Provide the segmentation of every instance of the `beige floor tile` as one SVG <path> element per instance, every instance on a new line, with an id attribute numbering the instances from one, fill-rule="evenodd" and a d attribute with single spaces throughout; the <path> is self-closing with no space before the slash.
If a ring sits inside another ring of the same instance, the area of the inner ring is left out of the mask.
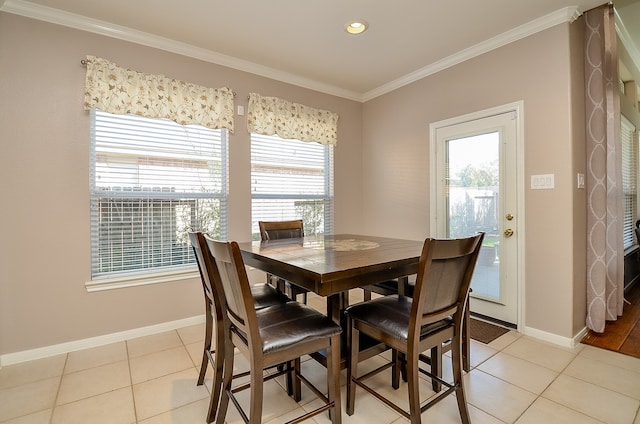
<path id="1" fill-rule="evenodd" d="M 37 381 L 18 386 L 0 390 L 0 422 L 20 417 L 41 411 L 53 408 L 60 381 L 60 377 L 54 377 Z"/>
<path id="2" fill-rule="evenodd" d="M 459 424 L 461 421 L 456 399 L 454 395 L 450 395 L 442 401 L 438 403 L 422 414 L 422 423 L 454 424 Z M 502 424 L 502 421 L 471 405 L 468 405 L 470 420 L 473 424 Z"/>
<path id="3" fill-rule="evenodd" d="M 596 385 L 565 375 L 560 375 L 542 395 L 545 398 L 610 424 L 627 424 L 632 422 L 640 406 L 640 401 L 631 398 Z"/>
<path id="4" fill-rule="evenodd" d="M 640 400 L 640 372 L 629 370 L 600 361 L 583 356 L 578 356 L 566 369 L 563 374 L 571 376 L 597 385 L 625 395 L 635 399 Z"/>
<path id="5" fill-rule="evenodd" d="M 184 345 L 183 344 L 176 330 L 160 333 L 129 340 L 127 341 L 127 345 L 129 358 L 134 358 L 156 352 L 162 350 L 164 350 Z"/>
<path id="6" fill-rule="evenodd" d="M 11 420 L 3 422 L 3 424 L 50 424 L 51 417 L 53 409 L 48 409 L 41 411 L 37 412 Z"/>
<path id="7" fill-rule="evenodd" d="M 471 355 L 470 362 L 472 368 L 477 366 L 485 361 L 497 353 L 499 351 L 486 344 L 471 340 L 471 344 L 470 349 Z M 450 357 L 452 351 L 449 351 L 445 354 Z"/>
<path id="8" fill-rule="evenodd" d="M 3 389 L 22 385 L 24 384 L 57 376 L 61 376 L 63 372 L 67 355 L 65 354 L 6 366 L 0 368 L 0 390 Z"/>
<path id="9" fill-rule="evenodd" d="M 139 421 L 139 424 L 182 424 L 186 423 L 193 424 L 204 424 L 206 420 L 206 416 L 208 409 L 209 399 L 207 398 L 176 408 L 164 413 L 155 416 L 145 420 Z"/>
<path id="10" fill-rule="evenodd" d="M 193 342 L 195 343 L 186 344 L 185 347 L 194 365 L 199 369 L 202 361 L 203 351 L 203 342 Z"/>
<path id="11" fill-rule="evenodd" d="M 640 373 L 640 358 L 638 358 L 591 346 L 585 346 L 580 353 L 580 356 L 598 360 L 612 365 L 639 373 Z"/>
<path id="12" fill-rule="evenodd" d="M 178 334 L 185 345 L 192 343 L 204 341 L 205 331 L 205 323 L 203 323 L 177 329 Z"/>
<path id="13" fill-rule="evenodd" d="M 129 366 L 127 360 L 118 362 L 63 375 L 57 400 L 55 405 L 60 405 L 108 392 L 114 390 L 129 386 L 131 385 L 129 370 Z"/>
<path id="14" fill-rule="evenodd" d="M 131 389 L 129 386 L 121 389 L 116 390 L 62 405 L 56 408 L 52 417 L 51 424 L 135 424 L 136 420 Z"/>
<path id="15" fill-rule="evenodd" d="M 356 390 L 356 396 L 355 411 L 352 416 L 346 415 L 346 386 L 341 386 L 341 415 L 343 424 L 388 424 L 397 420 L 401 415 L 394 411 L 372 396 L 368 395 L 363 389 Z M 307 403 L 303 406 L 306 411 L 310 411 L 321 406 L 323 401 L 314 398 L 311 402 Z M 330 424 L 331 422 L 327 414 L 323 413 L 314 417 L 315 421 L 320 424 Z"/>
<path id="16" fill-rule="evenodd" d="M 130 359 L 131 381 L 135 384 L 194 367 L 194 365 L 187 351 L 182 345 L 178 347 L 159 351 L 143 356 Z"/>
<path id="17" fill-rule="evenodd" d="M 511 344 L 522 336 L 522 334 L 514 330 L 508 332 L 489 343 L 488 346 L 496 350 L 501 350 Z"/>
<path id="18" fill-rule="evenodd" d="M 94 367 L 127 360 L 127 351 L 125 342 L 120 342 L 83 350 L 69 353 L 64 372 L 70 373 L 79 371 Z"/>
<path id="19" fill-rule="evenodd" d="M 194 368 L 183 371 L 140 383 L 133 386 L 134 399 L 138 420 L 142 420 L 170 411 L 174 409 L 209 397 L 209 393 L 206 387 L 196 385 L 198 375 Z"/>
<path id="20" fill-rule="evenodd" d="M 533 404 L 516 422 L 516 424 L 538 424 L 542 423 L 549 424 L 597 424 L 602 422 L 554 402 L 543 398 L 538 398 Z"/>
<path id="21" fill-rule="evenodd" d="M 472 370 L 470 373 L 464 376 L 465 381 L 466 395 L 468 403 L 501 420 L 510 423 L 514 422 L 533 402 L 537 395 L 478 370 Z"/>
<path id="22" fill-rule="evenodd" d="M 301 406 L 287 395 L 286 391 L 273 379 L 264 383 L 263 390 L 263 402 L 262 419 L 265 423 L 273 420 L 297 409 Z M 245 424 L 232 402 L 229 402 L 229 406 L 227 412 L 225 421 L 229 424 Z M 236 394 L 237 399 L 244 410 L 248 413 L 250 402 L 250 388 Z"/>
<path id="23" fill-rule="evenodd" d="M 573 360 L 577 353 L 555 346 L 543 342 L 537 341 L 524 335 L 505 348 L 503 352 L 507 353 L 553 370 L 560 372 Z"/>
<path id="24" fill-rule="evenodd" d="M 483 371 L 533 393 L 538 394 L 542 393 L 557 376 L 559 373 L 549 369 L 514 356 L 500 352 L 481 364 L 478 368 Z"/>

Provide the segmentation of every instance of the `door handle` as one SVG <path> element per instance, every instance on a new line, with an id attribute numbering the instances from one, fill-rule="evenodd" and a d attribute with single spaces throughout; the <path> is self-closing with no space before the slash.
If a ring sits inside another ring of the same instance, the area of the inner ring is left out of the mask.
<path id="1" fill-rule="evenodd" d="M 514 230 L 509 228 L 510 229 L 506 229 L 504 232 L 505 237 L 508 237 L 506 238 L 513 236 L 514 232 Z"/>

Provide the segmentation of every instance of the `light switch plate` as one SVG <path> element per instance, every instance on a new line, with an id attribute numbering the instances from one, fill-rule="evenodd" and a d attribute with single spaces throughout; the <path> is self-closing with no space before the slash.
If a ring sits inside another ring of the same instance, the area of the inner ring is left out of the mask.
<path id="1" fill-rule="evenodd" d="M 531 189 L 554 189 L 554 174 L 541 174 L 539 175 L 531 175 Z"/>

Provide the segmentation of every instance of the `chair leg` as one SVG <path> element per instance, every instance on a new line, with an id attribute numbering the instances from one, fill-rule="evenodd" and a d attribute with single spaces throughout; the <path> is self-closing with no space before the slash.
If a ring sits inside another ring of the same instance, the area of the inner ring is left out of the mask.
<path id="1" fill-rule="evenodd" d="M 463 382 L 462 369 L 462 355 L 460 343 L 455 343 L 452 347 L 452 360 L 453 382 L 456 388 L 455 391 L 458 407 L 462 423 L 465 424 L 470 424 L 470 420 Z"/>
<path id="2" fill-rule="evenodd" d="M 216 424 L 224 424 L 230 398 L 229 398 L 232 386 L 233 373 L 234 353 L 233 345 L 230 339 L 226 339 L 224 343 L 228 343 L 228 348 L 224 350 L 224 367 L 223 365 L 224 374 L 221 394 L 216 417 Z"/>
<path id="3" fill-rule="evenodd" d="M 462 332 L 462 361 L 463 370 L 469 373 L 471 369 L 470 362 L 470 347 L 471 343 L 470 338 L 470 317 L 469 300 L 469 296 L 467 296 L 463 321 Z"/>
<path id="4" fill-rule="evenodd" d="M 263 397 L 263 382 L 264 382 L 262 361 L 253 359 L 250 374 L 250 382 L 251 386 L 250 391 L 249 424 L 260 424 L 262 419 Z"/>
<path id="5" fill-rule="evenodd" d="M 392 389 L 399 389 L 400 371 L 401 366 L 402 368 L 402 362 L 400 359 L 400 355 L 396 349 L 393 349 L 392 352 Z"/>
<path id="6" fill-rule="evenodd" d="M 197 386 L 203 384 L 209 362 L 209 354 L 211 350 L 213 327 L 213 318 L 211 308 L 207 306 L 206 310 L 206 314 L 205 337 L 203 350 L 203 354 Z"/>
<path id="7" fill-rule="evenodd" d="M 293 361 L 293 370 L 288 374 L 291 379 L 292 387 L 291 392 L 292 390 L 293 399 L 298 403 L 301 399 L 301 384 L 300 380 L 298 376 L 301 372 L 301 362 L 299 357 Z"/>
<path id="8" fill-rule="evenodd" d="M 347 366 L 347 407 L 346 411 L 349 416 L 354 415 L 355 399 L 355 391 L 356 385 L 353 381 L 357 374 L 359 346 L 359 330 L 353 327 L 351 318 L 349 316 L 347 330 L 349 332 L 347 340 L 349 356 Z"/>
<path id="9" fill-rule="evenodd" d="M 327 376 L 329 384 L 328 385 L 328 401 L 334 403 L 333 409 L 328 410 L 332 424 L 341 424 L 341 398 L 339 393 L 340 387 L 340 335 L 336 335 L 331 338 L 327 353 Z"/>
<path id="10" fill-rule="evenodd" d="M 431 374 L 436 376 L 442 378 L 442 365 L 443 349 L 441 343 L 431 349 L 430 356 L 430 360 Z M 432 387 L 433 391 L 437 393 L 441 391 L 443 385 L 437 380 L 432 378 Z"/>
<path id="11" fill-rule="evenodd" d="M 212 385 L 212 388 L 207 416 L 207 423 L 213 422 L 220 402 L 223 388 L 224 374 L 225 348 L 224 338 L 222 334 L 218 334 L 216 350 L 213 352 L 214 364 L 214 373 Z M 234 368 L 231 365 L 231 370 Z"/>
<path id="12" fill-rule="evenodd" d="M 408 385 L 409 409 L 411 424 L 420 424 L 421 422 L 420 400 L 419 385 L 419 373 L 418 368 L 419 364 L 418 353 L 407 353 L 407 361 L 406 361 Z"/>
<path id="13" fill-rule="evenodd" d="M 370 301 L 372 297 L 372 293 L 371 291 L 367 289 L 363 289 L 364 302 L 365 301 Z"/>

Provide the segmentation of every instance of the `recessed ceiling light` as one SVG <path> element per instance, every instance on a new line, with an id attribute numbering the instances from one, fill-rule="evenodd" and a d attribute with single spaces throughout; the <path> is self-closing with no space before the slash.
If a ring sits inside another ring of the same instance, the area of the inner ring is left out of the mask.
<path id="1" fill-rule="evenodd" d="M 352 22 L 351 22 L 346 25 L 346 31 L 351 34 L 360 34 L 364 32 L 368 27 L 368 23 L 366 21 L 362 20 L 357 20 Z"/>

